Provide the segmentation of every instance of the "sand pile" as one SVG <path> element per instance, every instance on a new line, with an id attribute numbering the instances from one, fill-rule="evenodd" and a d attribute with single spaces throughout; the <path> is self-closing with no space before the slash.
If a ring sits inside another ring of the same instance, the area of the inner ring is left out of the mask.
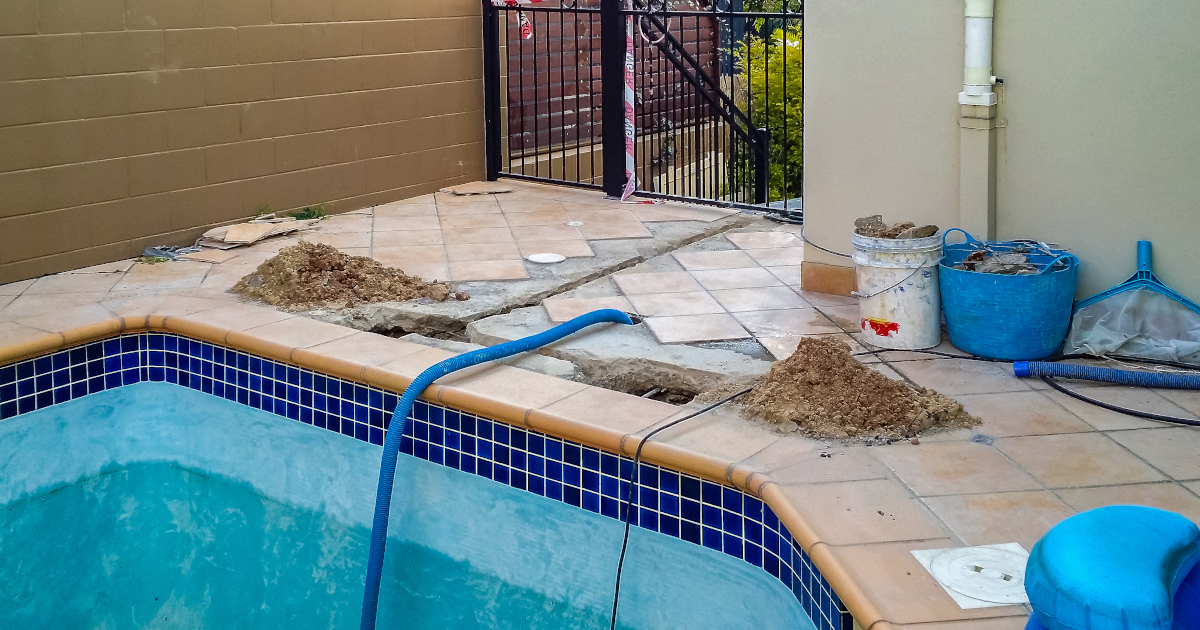
<path id="1" fill-rule="evenodd" d="M 405 301 L 420 298 L 444 301 L 452 296 L 450 289 L 445 283 L 431 283 L 406 274 L 400 269 L 386 267 L 371 258 L 347 255 L 328 245 L 303 242 L 283 249 L 275 256 L 262 263 L 255 272 L 242 278 L 231 290 L 235 293 L 260 300 L 275 306 L 292 310 L 309 310 L 319 308 L 348 308 L 358 304 L 391 301 Z"/>
<path id="2" fill-rule="evenodd" d="M 750 413 L 789 430 L 798 430 L 809 437 L 868 440 L 909 438 L 934 427 L 968 427 L 978 425 L 980 421 L 966 413 L 961 404 L 932 390 L 910 387 L 866 367 L 851 356 L 849 346 L 841 341 L 805 337 L 792 356 L 775 364 L 762 382 L 740 400 L 741 405 Z"/>

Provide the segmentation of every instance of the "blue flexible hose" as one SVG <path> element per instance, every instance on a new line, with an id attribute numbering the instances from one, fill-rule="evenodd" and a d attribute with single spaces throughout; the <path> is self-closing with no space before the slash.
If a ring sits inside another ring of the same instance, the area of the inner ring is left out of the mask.
<path id="1" fill-rule="evenodd" d="M 1169 373 L 1147 372 L 1037 361 L 1018 361 L 1013 364 L 1014 374 L 1019 377 L 1040 376 L 1048 376 L 1113 383 L 1145 387 L 1195 390 L 1200 389 L 1200 373 Z"/>
<path id="2" fill-rule="evenodd" d="M 462 369 L 542 347 L 596 323 L 620 323 L 630 325 L 635 323 L 626 313 L 612 309 L 604 309 L 591 312 L 566 322 L 539 334 L 463 354 L 441 362 L 425 370 L 406 388 L 395 409 L 387 430 L 383 451 L 372 530 L 360 629 L 375 630 L 378 600 L 386 542 L 394 477 L 399 450 L 409 413 L 420 394 L 438 378 Z"/>

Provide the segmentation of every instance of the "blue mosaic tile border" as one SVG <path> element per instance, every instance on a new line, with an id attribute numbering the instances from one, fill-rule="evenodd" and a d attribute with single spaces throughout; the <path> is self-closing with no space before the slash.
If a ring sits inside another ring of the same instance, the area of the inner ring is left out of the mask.
<path id="1" fill-rule="evenodd" d="M 0 420 L 112 388 L 144 381 L 173 383 L 381 446 L 398 394 L 173 334 L 148 332 L 112 338 L 0 367 Z M 633 463 L 629 458 L 420 400 L 415 405 L 401 447 L 402 452 L 615 519 L 624 519 Z M 737 489 L 643 462 L 638 475 L 638 500 L 632 524 L 734 556 L 763 569 L 788 586 L 819 630 L 851 630 L 854 622 L 839 598 L 770 508 L 756 498 Z"/>

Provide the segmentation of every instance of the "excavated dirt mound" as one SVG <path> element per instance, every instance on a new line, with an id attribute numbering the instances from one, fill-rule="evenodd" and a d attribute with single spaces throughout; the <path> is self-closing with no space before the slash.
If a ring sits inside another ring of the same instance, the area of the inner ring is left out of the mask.
<path id="1" fill-rule="evenodd" d="M 278 307 L 294 310 L 309 310 L 317 308 L 349 308 L 358 304 L 391 301 L 405 301 L 420 298 L 443 301 L 451 297 L 450 287 L 443 283 L 430 283 L 405 273 L 399 269 L 386 267 L 369 257 L 347 255 L 328 245 L 302 242 L 296 245 L 284 248 L 275 256 L 262 263 L 255 272 L 242 278 L 231 290 L 235 293 L 260 300 Z"/>
<path id="2" fill-rule="evenodd" d="M 849 346 L 840 341 L 805 337 L 792 356 L 775 364 L 761 383 L 739 401 L 749 413 L 781 426 L 785 430 L 798 430 L 809 437 L 865 440 L 910 438 L 933 427 L 968 427 L 978 425 L 979 420 L 969 415 L 958 402 L 932 390 L 910 387 L 866 367 L 851 356 Z"/>

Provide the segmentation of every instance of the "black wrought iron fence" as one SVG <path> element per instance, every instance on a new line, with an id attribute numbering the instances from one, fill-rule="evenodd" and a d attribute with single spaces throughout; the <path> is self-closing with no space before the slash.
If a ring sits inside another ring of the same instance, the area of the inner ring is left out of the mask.
<path id="1" fill-rule="evenodd" d="M 536 179 L 598 187 L 617 195 L 625 182 L 625 100 L 624 63 L 627 28 L 632 20 L 634 35 L 634 110 L 636 174 L 639 194 L 734 204 L 768 204 L 802 196 L 802 96 L 803 61 L 802 0 L 570 0 L 499 6 L 485 0 L 485 43 L 489 132 L 489 175 Z"/>

